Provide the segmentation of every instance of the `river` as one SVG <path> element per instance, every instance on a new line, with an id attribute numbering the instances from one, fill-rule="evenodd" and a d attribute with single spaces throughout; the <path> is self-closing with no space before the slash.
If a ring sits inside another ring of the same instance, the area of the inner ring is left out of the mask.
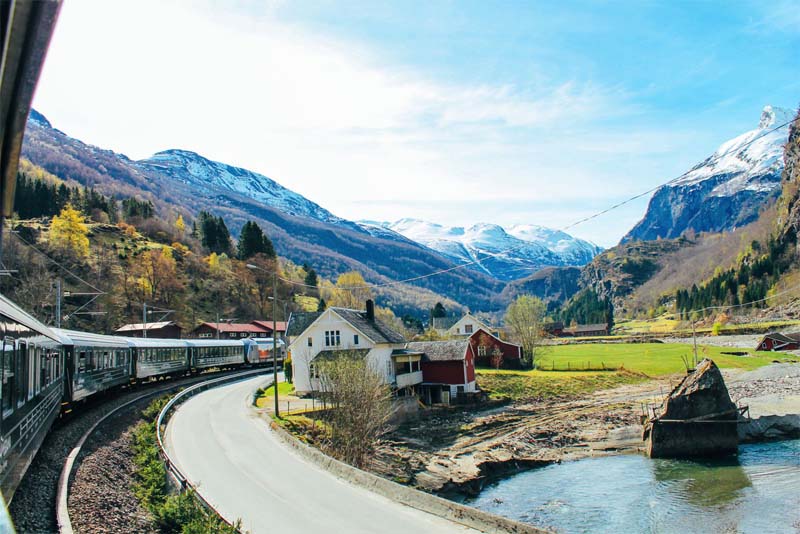
<path id="1" fill-rule="evenodd" d="M 642 455 L 622 455 L 593 458 L 553 465 L 525 472 L 486 487 L 480 495 L 465 503 L 483 510 L 565 533 L 681 533 L 706 532 L 775 533 L 800 531 L 800 439 L 740 446 L 738 457 L 718 461 L 652 460 Z"/>

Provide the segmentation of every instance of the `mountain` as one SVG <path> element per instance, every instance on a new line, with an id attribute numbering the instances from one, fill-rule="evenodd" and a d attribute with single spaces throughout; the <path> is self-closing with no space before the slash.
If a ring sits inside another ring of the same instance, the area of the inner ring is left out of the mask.
<path id="1" fill-rule="evenodd" d="M 392 223 L 368 221 L 358 221 L 362 226 L 375 235 L 387 235 L 394 233 L 437 251 L 457 263 L 471 262 L 469 268 L 501 280 L 508 281 L 522 279 L 545 267 L 580 266 L 589 263 L 603 249 L 593 244 L 560 231 L 534 225 L 517 225 L 505 228 L 495 224 L 480 223 L 467 228 L 446 226 L 417 219 L 405 218 Z"/>
<path id="2" fill-rule="evenodd" d="M 784 148 L 789 132 L 789 126 L 785 125 L 770 133 L 765 132 L 791 120 L 795 114 L 790 110 L 765 105 L 757 128 L 723 143 L 713 155 L 695 166 L 679 179 L 656 190 L 650 201 L 645 217 L 623 238 L 623 242 L 634 240 L 654 240 L 660 238 L 675 238 L 690 230 L 697 232 L 721 232 L 742 226 L 756 219 L 762 208 L 776 199 L 780 193 Z"/>
<path id="3" fill-rule="evenodd" d="M 136 196 L 151 200 L 164 219 L 173 220 L 179 214 L 193 219 L 201 209 L 223 217 L 234 236 L 248 219 L 257 222 L 271 238 L 278 254 L 300 264 L 308 262 L 323 276 L 335 278 L 338 274 L 350 270 L 359 270 L 369 282 L 383 282 L 420 277 L 439 270 L 448 271 L 438 276 L 420 278 L 412 285 L 404 284 L 385 288 L 379 296 L 399 313 L 427 309 L 443 296 L 477 311 L 491 311 L 503 306 L 497 298 L 504 284 L 488 275 L 466 269 L 456 269 L 452 260 L 436 251 L 392 232 L 377 236 L 356 224 L 337 217 L 318 205 L 261 174 L 210 160 L 193 152 L 182 150 L 167 150 L 140 161 L 132 160 L 124 155 L 84 143 L 55 128 L 39 112 L 31 112 L 26 130 L 22 155 L 34 164 L 63 179 L 77 182 L 110 196 L 121 197 Z"/>
<path id="4" fill-rule="evenodd" d="M 209 160 L 192 151 L 172 149 L 159 152 L 147 159 L 135 162 L 139 168 L 167 176 L 195 188 L 202 189 L 212 187 L 234 192 L 280 210 L 290 215 L 312 218 L 319 221 L 333 223 L 347 223 L 344 219 L 335 216 L 327 210 L 299 194 L 286 188 L 264 175 L 245 169 Z"/>

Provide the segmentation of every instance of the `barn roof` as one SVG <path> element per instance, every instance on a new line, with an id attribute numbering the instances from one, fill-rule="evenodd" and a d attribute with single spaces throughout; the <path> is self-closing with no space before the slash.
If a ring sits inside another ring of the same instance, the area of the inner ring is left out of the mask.
<path id="1" fill-rule="evenodd" d="M 424 354 L 423 361 L 432 361 L 436 362 L 447 361 L 460 361 L 465 359 L 467 351 L 469 347 L 469 339 L 462 340 L 440 341 L 423 341 L 407 343 L 405 349 L 416 352 L 420 352 Z"/>

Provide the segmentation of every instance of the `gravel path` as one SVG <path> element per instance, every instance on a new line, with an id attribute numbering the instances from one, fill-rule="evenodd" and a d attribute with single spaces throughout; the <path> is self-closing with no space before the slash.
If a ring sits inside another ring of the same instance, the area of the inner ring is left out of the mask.
<path id="1" fill-rule="evenodd" d="M 85 453 L 79 458 L 80 464 L 71 483 L 68 505 L 73 528 L 76 533 L 95 534 L 107 533 L 124 534 L 149 534 L 158 532 L 148 512 L 141 507 L 133 491 L 135 467 L 133 460 L 133 429 L 142 419 L 141 412 L 153 399 L 148 399 L 136 404 L 136 409 L 126 410 L 102 424 L 84 446 Z"/>

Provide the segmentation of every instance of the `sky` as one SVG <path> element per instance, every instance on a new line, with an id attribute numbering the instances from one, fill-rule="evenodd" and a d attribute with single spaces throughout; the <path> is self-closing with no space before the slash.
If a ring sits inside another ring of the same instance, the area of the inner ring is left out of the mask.
<path id="1" fill-rule="evenodd" d="M 756 127 L 764 104 L 793 108 L 800 106 L 800 4 L 796 1 L 639 1 L 625 2 L 543 1 L 289 1 L 65 0 L 33 104 L 55 127 L 83 141 L 141 160 L 169 147 L 192 150 L 212 159 L 260 172 L 346 219 L 392 221 L 409 216 L 449 225 L 469 226 L 476 223 L 531 224 L 560 228 L 676 177 L 709 155 L 724 141 Z M 644 215 L 647 197 L 568 231 L 603 246 L 612 246 Z"/>

